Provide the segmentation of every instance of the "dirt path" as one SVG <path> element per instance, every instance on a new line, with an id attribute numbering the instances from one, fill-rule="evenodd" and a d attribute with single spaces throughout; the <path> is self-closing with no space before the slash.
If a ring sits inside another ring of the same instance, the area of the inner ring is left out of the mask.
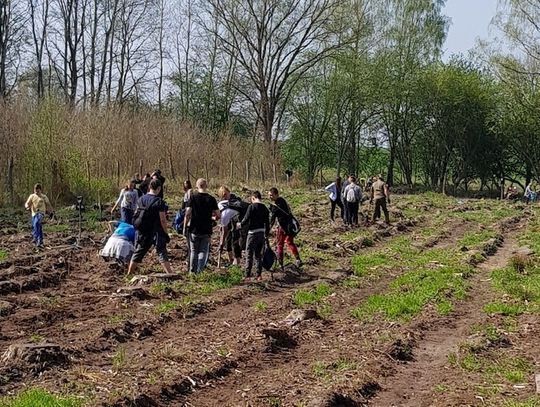
<path id="1" fill-rule="evenodd" d="M 399 365 L 394 375 L 381 382 L 383 391 L 379 392 L 370 405 L 377 407 L 426 407 L 436 405 L 449 405 L 444 392 L 437 392 L 436 387 L 442 384 L 451 372 L 447 370 L 448 364 L 448 357 L 451 352 L 457 352 L 460 344 L 464 343 L 469 336 L 473 326 L 486 322 L 489 317 L 480 310 L 495 297 L 490 285 L 489 276 L 492 270 L 506 266 L 513 252 L 518 246 L 515 232 L 506 238 L 503 245 L 494 256 L 490 257 L 477 267 L 477 271 L 471 279 L 471 288 L 466 299 L 460 303 L 456 304 L 456 311 L 447 317 L 431 323 L 430 327 L 423 332 L 423 336 L 414 352 L 414 360 L 410 362 Z M 478 403 L 478 399 L 464 400 L 460 397 L 460 403 L 474 405 Z"/>

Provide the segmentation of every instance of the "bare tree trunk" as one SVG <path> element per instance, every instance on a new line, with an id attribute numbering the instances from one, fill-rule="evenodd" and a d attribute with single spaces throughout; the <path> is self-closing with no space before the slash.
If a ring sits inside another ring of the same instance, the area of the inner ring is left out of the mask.
<path id="1" fill-rule="evenodd" d="M 41 11 L 43 21 L 39 36 L 38 33 L 36 10 L 37 1 L 33 0 L 29 0 L 32 35 L 36 59 L 37 77 L 37 93 L 38 99 L 43 98 L 45 90 L 43 67 L 42 65 L 43 61 L 43 53 L 47 35 L 49 12 L 49 0 L 43 0 Z"/>

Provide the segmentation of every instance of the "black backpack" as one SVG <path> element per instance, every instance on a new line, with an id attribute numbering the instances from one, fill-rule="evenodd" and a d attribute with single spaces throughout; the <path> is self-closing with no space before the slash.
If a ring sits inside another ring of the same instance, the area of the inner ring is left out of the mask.
<path id="1" fill-rule="evenodd" d="M 238 218 L 239 216 L 239 221 L 242 221 L 249 207 L 249 204 L 240 199 L 236 198 L 238 199 L 230 199 L 227 207 L 236 211 L 239 213 Z"/>
<path id="2" fill-rule="evenodd" d="M 288 209 L 289 213 L 283 210 L 283 209 L 278 206 L 274 204 L 270 204 L 278 210 L 287 215 L 287 224 L 284 228 L 284 230 L 287 236 L 290 236 L 295 237 L 299 234 L 301 230 L 301 226 L 298 220 L 294 216 L 289 206 Z"/>
<path id="3" fill-rule="evenodd" d="M 153 232 L 155 226 L 151 219 L 154 207 L 157 207 L 157 203 L 161 202 L 160 198 L 156 197 L 148 206 L 142 206 L 138 205 L 133 217 L 133 225 L 137 231 L 146 234 Z"/>

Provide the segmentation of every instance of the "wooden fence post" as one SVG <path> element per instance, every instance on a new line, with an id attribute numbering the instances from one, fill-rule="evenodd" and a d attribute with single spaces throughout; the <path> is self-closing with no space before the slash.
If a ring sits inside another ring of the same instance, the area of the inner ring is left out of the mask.
<path id="1" fill-rule="evenodd" d="M 265 182 L 265 177 L 263 165 L 262 161 L 260 161 L 259 166 L 260 177 L 262 182 Z"/>
<path id="2" fill-rule="evenodd" d="M 144 160 L 140 159 L 139 164 L 139 175 L 142 179 L 144 177 L 143 170 L 143 161 Z"/>
<path id="3" fill-rule="evenodd" d="M 246 179 L 246 183 L 249 183 L 250 176 L 250 172 L 249 163 L 247 160 L 245 163 Z"/>
<path id="4" fill-rule="evenodd" d="M 204 163 L 205 169 L 205 177 L 207 181 L 208 182 L 209 182 L 209 178 L 208 163 L 206 159 Z"/>
<path id="5" fill-rule="evenodd" d="M 234 163 L 231 159 L 230 164 L 230 183 L 232 186 L 234 179 Z"/>
<path id="6" fill-rule="evenodd" d="M 277 177 L 276 166 L 274 162 L 272 165 L 273 175 L 274 183 L 277 184 Z"/>
<path id="7" fill-rule="evenodd" d="M 87 158 L 86 163 L 86 172 L 88 188 L 90 191 L 91 185 L 91 174 L 89 161 Z"/>
<path id="8" fill-rule="evenodd" d="M 190 162 L 188 158 L 186 161 L 186 179 L 189 181 L 191 181 L 190 174 Z"/>
<path id="9" fill-rule="evenodd" d="M 120 162 L 118 159 L 116 162 L 116 172 L 117 184 L 119 187 L 120 183 Z"/>
<path id="10" fill-rule="evenodd" d="M 13 205 L 14 203 L 14 189 L 13 185 L 14 185 L 13 179 L 14 167 L 14 160 L 13 156 L 10 156 L 8 163 L 7 179 L 7 183 L 6 187 L 9 194 L 10 204 Z"/>
<path id="11" fill-rule="evenodd" d="M 173 164 L 172 157 L 169 153 L 169 168 L 171 179 L 173 180 L 177 179 L 176 178 Z"/>

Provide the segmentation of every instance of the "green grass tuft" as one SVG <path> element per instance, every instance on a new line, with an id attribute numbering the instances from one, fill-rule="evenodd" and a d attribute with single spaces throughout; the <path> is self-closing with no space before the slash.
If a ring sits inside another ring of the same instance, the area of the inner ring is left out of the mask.
<path id="1" fill-rule="evenodd" d="M 296 305 L 300 307 L 310 304 L 317 304 L 321 302 L 324 298 L 332 294 L 333 292 L 332 288 L 328 284 L 324 283 L 319 283 L 314 289 L 310 290 L 297 290 L 293 296 L 293 300 Z"/>
<path id="2" fill-rule="evenodd" d="M 75 407 L 82 406 L 83 401 L 71 396 L 57 396 L 41 389 L 29 389 L 16 396 L 13 396 L 0 398 L 0 407 Z"/>
<path id="3" fill-rule="evenodd" d="M 463 237 L 458 241 L 459 245 L 464 246 L 469 248 L 481 245 L 481 244 L 494 237 L 495 237 L 496 233 L 492 230 L 483 230 L 479 232 L 469 232 L 465 233 Z"/>
<path id="4" fill-rule="evenodd" d="M 526 307 L 522 305 L 518 304 L 514 304 L 498 302 L 493 302 L 495 303 L 490 303 L 484 306 L 484 312 L 491 315 L 496 314 L 507 316 L 517 316 L 522 314 L 526 311 Z"/>
<path id="5" fill-rule="evenodd" d="M 367 276 L 377 268 L 386 264 L 390 261 L 387 255 L 380 253 L 371 253 L 364 255 L 360 255 L 353 257 L 352 262 L 354 270 L 354 274 L 360 277 Z"/>
<path id="6" fill-rule="evenodd" d="M 527 400 L 522 401 L 518 400 L 508 400 L 504 402 L 503 407 L 540 407 L 540 399 L 537 395 Z"/>

